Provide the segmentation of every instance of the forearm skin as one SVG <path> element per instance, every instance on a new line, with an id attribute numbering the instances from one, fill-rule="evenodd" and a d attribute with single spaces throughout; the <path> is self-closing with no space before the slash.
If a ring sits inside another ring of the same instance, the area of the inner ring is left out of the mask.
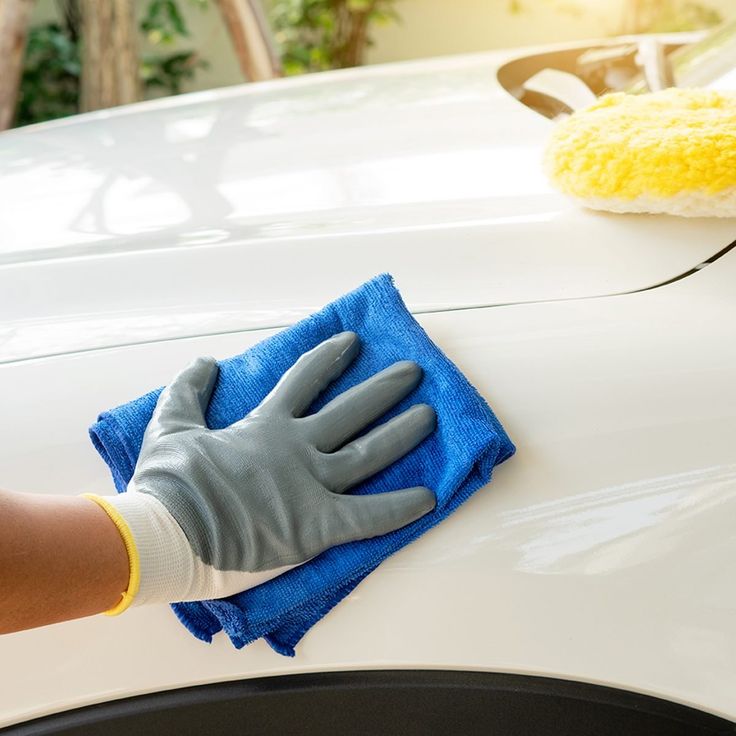
<path id="1" fill-rule="evenodd" d="M 129 577 L 128 555 L 119 532 L 104 510 L 85 497 L 17 493 L 0 490 L 0 634 L 13 632 L 91 615 L 109 610 L 117 605 L 128 585 Z"/>

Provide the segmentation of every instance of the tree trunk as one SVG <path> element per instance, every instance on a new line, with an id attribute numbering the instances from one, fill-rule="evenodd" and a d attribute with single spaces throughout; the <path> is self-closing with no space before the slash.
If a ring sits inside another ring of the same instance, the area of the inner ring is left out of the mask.
<path id="1" fill-rule="evenodd" d="M 10 127 L 14 118 L 18 93 L 22 72 L 24 52 L 29 18 L 33 4 L 33 0 L 0 0 L 0 61 L 2 68 L 0 75 L 0 130 L 4 130 Z"/>
<path id="2" fill-rule="evenodd" d="M 258 0 L 218 0 L 223 19 L 230 35 L 242 71 L 247 80 L 254 81 L 272 79 L 281 75 L 280 61 L 273 47 L 268 23 Z"/>
<path id="3" fill-rule="evenodd" d="M 81 111 L 96 110 L 134 102 L 140 99 L 139 63 L 137 49 L 137 30 L 133 0 L 82 0 L 82 35 L 83 49 L 81 103 Z"/>
<path id="4" fill-rule="evenodd" d="M 368 38 L 368 27 L 371 15 L 377 5 L 377 1 L 373 0 L 366 9 L 359 11 L 353 11 L 352 16 L 352 25 L 342 61 L 342 67 L 352 67 L 362 65 L 365 50 Z"/>
<path id="5" fill-rule="evenodd" d="M 333 9 L 336 19 L 336 31 L 334 35 L 335 40 L 333 52 L 337 67 L 342 68 L 358 66 L 362 64 L 364 55 L 368 40 L 368 29 L 372 15 L 378 4 L 378 0 L 372 0 L 365 8 L 358 10 L 352 9 L 346 0 L 337 0 L 333 5 Z"/>

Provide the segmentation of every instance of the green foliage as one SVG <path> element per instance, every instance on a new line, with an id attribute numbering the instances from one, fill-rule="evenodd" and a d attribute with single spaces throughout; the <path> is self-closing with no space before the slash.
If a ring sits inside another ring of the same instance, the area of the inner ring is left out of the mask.
<path id="1" fill-rule="evenodd" d="M 20 125 L 67 116 L 77 112 L 81 69 L 78 46 L 69 29 L 56 23 L 48 23 L 29 30 L 28 36 L 16 118 L 16 124 Z"/>
<path id="2" fill-rule="evenodd" d="M 140 23 L 140 28 L 147 36 L 149 42 L 153 44 L 166 43 L 172 43 L 179 37 L 188 37 L 190 34 L 177 3 L 173 0 L 151 0 L 148 5 L 146 13 Z"/>
<path id="3" fill-rule="evenodd" d="M 619 33 L 656 33 L 690 31 L 711 27 L 720 24 L 723 19 L 720 13 L 707 3 L 696 0 L 623 0 L 625 21 Z M 548 6 L 561 13 L 580 18 L 587 13 L 597 11 L 588 0 L 544 0 Z M 524 0 L 507 0 L 506 8 L 509 15 L 520 15 L 529 9 L 529 4 Z"/>
<path id="4" fill-rule="evenodd" d="M 76 0 L 58 0 L 62 23 L 49 23 L 29 29 L 15 125 L 24 125 L 67 116 L 78 112 L 80 92 L 81 64 L 81 23 Z M 198 70 L 206 68 L 208 63 L 194 50 L 168 50 L 181 39 L 189 38 L 190 34 L 178 0 L 149 0 L 139 26 L 150 47 L 168 51 L 143 55 L 140 69 L 141 79 L 146 90 L 162 91 L 166 94 L 177 94 L 181 92 L 183 82 L 193 78 Z M 192 4 L 203 10 L 209 6 L 208 0 L 188 0 Z"/>
<path id="5" fill-rule="evenodd" d="M 208 68 L 208 64 L 195 50 L 184 50 L 167 53 L 145 54 L 141 63 L 141 78 L 146 90 L 160 90 L 169 95 L 181 93 L 182 82 L 193 78 L 198 70 Z M 176 0 L 150 0 L 145 14 L 140 23 L 140 30 L 144 33 L 149 44 L 153 47 L 171 47 L 181 39 L 190 38 L 190 32 Z M 208 6 L 207 0 L 190 0 L 191 4 L 197 5 L 201 10 L 206 10 Z"/>
<path id="6" fill-rule="evenodd" d="M 682 2 L 675 0 L 664 2 L 649 3 L 654 5 L 651 19 L 644 30 L 646 32 L 673 32 L 697 30 L 717 25 L 723 21 L 722 17 L 718 11 L 702 3 L 689 0 Z"/>
<path id="7" fill-rule="evenodd" d="M 147 57 L 143 59 L 141 66 L 141 76 L 146 89 L 162 89 L 167 95 L 180 94 L 183 81 L 192 79 L 198 70 L 208 68 L 208 62 L 200 58 L 195 51 L 185 51 L 162 56 Z"/>
<path id="8" fill-rule="evenodd" d="M 269 0 L 269 15 L 276 42 L 280 48 L 284 73 L 290 75 L 351 66 L 362 63 L 364 49 L 373 43 L 369 33 L 371 25 L 386 24 L 401 21 L 394 7 L 398 0 Z"/>

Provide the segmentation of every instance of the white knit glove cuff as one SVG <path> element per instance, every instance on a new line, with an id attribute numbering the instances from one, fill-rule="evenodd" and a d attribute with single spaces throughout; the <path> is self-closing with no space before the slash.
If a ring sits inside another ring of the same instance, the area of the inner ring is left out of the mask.
<path id="1" fill-rule="evenodd" d="M 133 536 L 138 554 L 140 582 L 132 604 L 136 606 L 148 603 L 184 601 L 195 584 L 195 566 L 192 551 L 182 529 L 163 504 L 150 494 L 136 492 L 130 487 L 128 492 L 104 499 L 115 507 L 128 525 Z"/>
<path id="2" fill-rule="evenodd" d="M 139 584 L 131 605 L 135 606 L 150 603 L 167 603 L 202 600 L 226 597 L 255 586 L 278 575 L 295 566 L 287 566 L 260 572 L 220 571 L 205 563 L 195 554 L 182 528 L 160 500 L 147 493 L 137 491 L 131 482 L 127 492 L 103 499 L 116 509 L 129 528 L 134 540 L 139 562 Z"/>

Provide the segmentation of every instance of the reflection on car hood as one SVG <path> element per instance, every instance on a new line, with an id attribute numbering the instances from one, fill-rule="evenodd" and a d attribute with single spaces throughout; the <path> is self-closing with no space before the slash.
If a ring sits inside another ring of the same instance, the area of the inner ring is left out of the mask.
<path id="1" fill-rule="evenodd" d="M 0 297 L 4 322 L 0 330 L 0 360 L 13 360 L 83 349 L 287 324 L 379 272 L 392 271 L 414 312 L 630 292 L 673 278 L 708 258 L 734 238 L 733 222 L 608 215 L 584 211 L 551 190 L 541 170 L 541 153 L 552 124 L 517 102 L 496 82 L 496 69 L 512 55 L 504 52 L 350 70 L 208 92 L 105 111 L 3 134 L 0 150 L 0 231 Z"/>

